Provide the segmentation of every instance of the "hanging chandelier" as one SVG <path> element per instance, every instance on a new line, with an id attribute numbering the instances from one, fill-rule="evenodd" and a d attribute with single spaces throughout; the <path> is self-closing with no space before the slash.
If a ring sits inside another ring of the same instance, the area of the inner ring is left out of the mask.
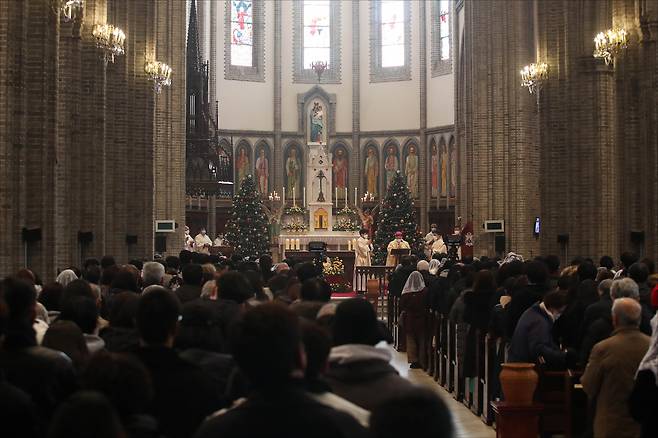
<path id="1" fill-rule="evenodd" d="M 68 22 L 80 19 L 82 18 L 84 7 L 84 0 L 62 0 L 61 3 L 60 10 L 65 22 Z"/>
<path id="2" fill-rule="evenodd" d="M 323 61 L 315 61 L 310 64 L 311 69 L 317 74 L 318 78 L 318 83 L 322 82 L 321 81 L 321 77 L 324 72 L 329 66 L 327 62 Z"/>
<path id="3" fill-rule="evenodd" d="M 545 63 L 532 63 L 532 64 L 524 66 L 520 72 L 521 78 L 521 86 L 527 87 L 530 94 L 534 94 L 539 92 L 543 86 L 544 81 L 548 79 L 548 65 Z"/>
<path id="4" fill-rule="evenodd" d="M 154 91 L 158 94 L 162 91 L 162 87 L 171 85 L 171 80 L 172 68 L 168 65 L 158 61 L 152 60 L 146 62 L 145 67 L 145 71 L 148 77 L 148 79 L 154 83 Z"/>
<path id="5" fill-rule="evenodd" d="M 608 29 L 607 31 L 598 33 L 594 39 L 595 45 L 595 49 L 593 55 L 596 58 L 603 58 L 607 66 L 614 62 L 614 58 L 624 49 L 627 48 L 628 40 L 628 32 L 624 29 L 619 29 Z"/>
<path id="6" fill-rule="evenodd" d="M 109 24 L 96 24 L 91 32 L 96 40 L 97 47 L 103 50 L 104 58 L 105 63 L 114 62 L 115 56 L 122 55 L 125 53 L 125 41 L 126 37 L 124 32 L 119 28 Z"/>

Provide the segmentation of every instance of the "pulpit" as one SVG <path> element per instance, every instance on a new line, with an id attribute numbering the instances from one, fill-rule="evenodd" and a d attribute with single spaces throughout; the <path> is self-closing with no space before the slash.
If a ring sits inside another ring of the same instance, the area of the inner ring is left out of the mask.
<path id="1" fill-rule="evenodd" d="M 395 258 L 395 266 L 397 266 L 400 262 L 401 257 L 412 254 L 410 249 L 406 249 L 400 248 L 402 249 L 393 249 L 392 248 L 391 253 Z"/>

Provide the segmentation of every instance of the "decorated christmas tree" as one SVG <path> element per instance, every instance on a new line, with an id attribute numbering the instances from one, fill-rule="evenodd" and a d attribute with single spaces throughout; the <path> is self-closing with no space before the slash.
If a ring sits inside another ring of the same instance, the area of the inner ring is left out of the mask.
<path id="1" fill-rule="evenodd" d="M 269 251 L 269 240 L 267 216 L 264 211 L 262 202 L 259 194 L 257 191 L 255 181 L 251 175 L 249 175 L 243 179 L 238 193 L 234 195 L 231 218 L 227 225 L 225 237 L 235 249 L 235 254 L 245 257 L 257 257 Z"/>
<path id="2" fill-rule="evenodd" d="M 417 222 L 414 204 L 405 180 L 399 170 L 394 176 L 388 188 L 387 194 L 381 206 L 378 218 L 377 230 L 374 239 L 374 264 L 379 265 L 384 265 L 387 253 L 387 247 L 397 231 L 402 231 L 404 240 L 410 243 L 412 254 L 423 254 L 423 243 L 421 234 L 417 231 Z"/>

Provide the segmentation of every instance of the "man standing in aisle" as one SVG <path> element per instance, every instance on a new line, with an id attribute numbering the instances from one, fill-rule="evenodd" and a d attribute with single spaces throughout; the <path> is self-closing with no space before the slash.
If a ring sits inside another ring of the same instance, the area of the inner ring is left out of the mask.
<path id="1" fill-rule="evenodd" d="M 355 266 L 371 266 L 371 259 L 372 245 L 368 237 L 368 230 L 363 227 L 360 231 L 360 236 L 357 241 L 355 248 Z"/>
<path id="2" fill-rule="evenodd" d="M 389 243 L 387 249 L 388 253 L 386 263 L 387 266 L 397 266 L 397 256 L 392 254 L 392 250 L 397 249 L 410 249 L 410 245 L 407 241 L 403 240 L 403 235 L 401 231 L 397 231 L 395 234 L 395 239 Z"/>
<path id="3" fill-rule="evenodd" d="M 195 251 L 199 253 L 209 255 L 210 253 L 210 248 L 212 247 L 213 243 L 210 237 L 206 233 L 206 229 L 202 227 L 199 233 L 194 239 L 194 243 Z"/>

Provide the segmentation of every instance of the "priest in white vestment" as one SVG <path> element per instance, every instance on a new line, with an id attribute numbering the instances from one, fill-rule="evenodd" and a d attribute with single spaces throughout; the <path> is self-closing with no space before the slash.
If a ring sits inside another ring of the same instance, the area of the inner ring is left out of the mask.
<path id="1" fill-rule="evenodd" d="M 427 258 L 431 258 L 432 254 L 432 247 L 434 243 L 440 236 L 437 231 L 437 224 L 431 224 L 431 229 L 429 233 L 424 237 L 425 243 L 425 254 Z"/>
<path id="2" fill-rule="evenodd" d="M 403 240 L 403 233 L 399 231 L 395 233 L 395 239 L 389 243 L 387 249 L 388 253 L 386 262 L 386 266 L 397 266 L 397 257 L 392 254 L 392 250 L 397 249 L 410 249 L 410 245 L 407 241 Z"/>
<path id="3" fill-rule="evenodd" d="M 203 254 L 210 255 L 210 249 L 213 245 L 213 241 L 211 239 L 206 233 L 205 228 L 201 228 L 200 232 L 197 235 L 194 240 L 195 251 Z"/>
<path id="4" fill-rule="evenodd" d="M 355 266 L 371 266 L 371 259 L 372 245 L 368 237 L 369 231 L 363 227 L 360 231 L 360 236 L 357 240 L 355 248 Z"/>
<path id="5" fill-rule="evenodd" d="M 434 241 L 432 245 L 431 251 L 431 255 L 438 254 L 447 254 L 448 250 L 446 245 L 443 240 L 442 236 L 439 235 L 437 240 Z"/>

